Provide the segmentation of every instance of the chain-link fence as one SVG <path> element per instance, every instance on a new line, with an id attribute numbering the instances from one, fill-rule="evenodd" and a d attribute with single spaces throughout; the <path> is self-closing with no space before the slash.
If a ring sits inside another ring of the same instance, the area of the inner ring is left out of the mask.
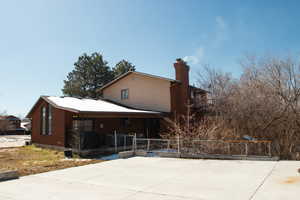
<path id="1" fill-rule="evenodd" d="M 133 147 L 136 151 L 141 150 L 151 152 L 175 152 L 193 155 L 227 155 L 250 156 L 265 156 L 272 157 L 272 141 L 263 141 L 257 140 L 253 141 L 243 140 L 210 140 L 188 139 L 183 139 L 179 138 L 175 139 L 159 139 L 137 138 L 133 137 Z"/>
<path id="2" fill-rule="evenodd" d="M 178 145 L 176 140 L 164 139 L 157 139 L 139 138 L 134 138 L 135 150 L 139 150 L 150 151 L 154 152 L 157 151 L 164 151 L 173 152 L 178 150 Z"/>
<path id="3" fill-rule="evenodd" d="M 255 156 L 272 156 L 272 143 L 269 141 L 258 141 L 236 140 L 184 140 L 184 139 L 180 141 L 180 152 L 184 153 L 197 154 L 209 154 L 232 155 Z"/>
<path id="4" fill-rule="evenodd" d="M 190 139 L 182 138 L 178 137 L 173 139 L 161 139 L 141 138 L 137 138 L 135 134 L 130 135 L 116 132 L 112 134 L 100 135 L 90 133 L 88 134 L 73 134 L 73 136 L 79 136 L 69 141 L 77 141 L 75 148 L 81 150 L 98 149 L 100 148 L 114 152 L 127 151 L 127 150 L 153 152 L 176 152 L 181 154 L 194 155 L 226 155 L 249 156 L 266 156 L 271 157 L 276 155 L 271 141 L 263 140 L 212 140 Z"/>

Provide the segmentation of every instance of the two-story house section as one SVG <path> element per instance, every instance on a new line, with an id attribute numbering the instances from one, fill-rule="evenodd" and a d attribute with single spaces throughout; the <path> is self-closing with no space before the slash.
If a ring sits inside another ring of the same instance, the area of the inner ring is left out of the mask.
<path id="1" fill-rule="evenodd" d="M 189 85 L 189 67 L 185 62 L 178 58 L 174 65 L 176 76 L 175 74 L 176 79 L 172 79 L 139 72 L 131 71 L 126 73 L 99 89 L 104 99 L 123 105 L 138 109 L 157 111 L 169 114 L 170 117 L 176 115 L 178 116 L 186 114 L 187 106 L 191 106 L 194 110 L 197 108 L 201 108 L 206 104 L 207 98 L 207 92 L 199 88 Z"/>

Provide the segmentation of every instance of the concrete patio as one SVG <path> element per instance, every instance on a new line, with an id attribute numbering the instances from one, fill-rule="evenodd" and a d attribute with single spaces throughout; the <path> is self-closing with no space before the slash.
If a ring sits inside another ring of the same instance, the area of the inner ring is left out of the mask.
<path id="1" fill-rule="evenodd" d="M 189 200 L 204 200 L 208 199 L 217 200 L 223 199 L 230 200 L 247 200 L 251 199 L 260 200 L 273 199 L 271 200 L 284 199 L 286 200 L 299 199 L 300 193 L 300 175 L 297 171 L 300 166 L 300 162 L 296 161 L 281 161 L 277 162 L 269 161 L 237 161 L 215 160 L 198 160 L 167 158 L 155 158 L 133 157 L 135 158 L 114 160 L 96 164 L 72 168 L 23 177 L 17 180 L 9 181 L 0 183 L 0 199 L 17 200 L 34 200 L 87 199 L 92 200 L 96 199 L 113 200 L 181 200 L 185 199 Z"/>

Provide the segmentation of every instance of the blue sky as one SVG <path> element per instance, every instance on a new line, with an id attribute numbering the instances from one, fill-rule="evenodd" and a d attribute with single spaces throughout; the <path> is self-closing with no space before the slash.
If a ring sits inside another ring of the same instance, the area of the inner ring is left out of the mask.
<path id="1" fill-rule="evenodd" d="M 68 72 L 73 69 L 73 64 L 82 53 L 101 52 L 112 67 L 121 59 L 126 59 L 133 63 L 139 71 L 174 78 L 174 72 L 172 64 L 178 57 L 186 58 L 191 67 L 191 83 L 196 82 L 196 73 L 201 70 L 202 64 L 207 64 L 231 73 L 238 78 L 241 72 L 239 62 L 245 54 L 262 55 L 269 54 L 276 55 L 299 54 L 300 46 L 300 22 L 299 1 L 259 0 L 238 1 L 216 0 L 109 0 L 53 0 L 19 1 L 7 0 L 0 3 L 0 111 L 6 110 L 9 114 L 26 115 L 40 95 L 61 95 L 61 88 Z"/>

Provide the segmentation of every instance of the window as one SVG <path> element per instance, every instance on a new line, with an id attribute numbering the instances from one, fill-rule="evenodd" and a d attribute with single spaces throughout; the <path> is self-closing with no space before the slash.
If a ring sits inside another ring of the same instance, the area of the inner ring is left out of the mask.
<path id="1" fill-rule="evenodd" d="M 130 127 L 131 123 L 129 118 L 122 118 L 121 121 L 121 126 L 125 128 L 126 128 Z"/>
<path id="2" fill-rule="evenodd" d="M 195 94 L 194 91 L 191 91 L 191 99 L 194 99 L 195 98 Z"/>
<path id="3" fill-rule="evenodd" d="M 43 106 L 41 109 L 41 135 L 51 135 L 52 133 L 52 106 L 50 105 L 46 106 Z"/>
<path id="4" fill-rule="evenodd" d="M 46 135 L 46 122 L 47 124 L 46 119 L 46 107 L 44 106 L 42 107 L 41 118 L 42 119 L 41 126 L 41 131 L 42 135 Z"/>
<path id="5" fill-rule="evenodd" d="M 51 135 L 52 133 L 52 107 L 53 106 L 49 105 L 48 110 L 48 135 Z"/>
<path id="6" fill-rule="evenodd" d="M 73 120 L 73 124 L 72 127 L 74 131 L 80 131 L 80 120 Z"/>
<path id="7" fill-rule="evenodd" d="M 93 120 L 73 120 L 73 129 L 74 131 L 87 132 L 92 132 L 93 130 Z"/>
<path id="8" fill-rule="evenodd" d="M 121 92 L 121 100 L 124 100 L 129 98 L 129 89 L 122 89 Z"/>

